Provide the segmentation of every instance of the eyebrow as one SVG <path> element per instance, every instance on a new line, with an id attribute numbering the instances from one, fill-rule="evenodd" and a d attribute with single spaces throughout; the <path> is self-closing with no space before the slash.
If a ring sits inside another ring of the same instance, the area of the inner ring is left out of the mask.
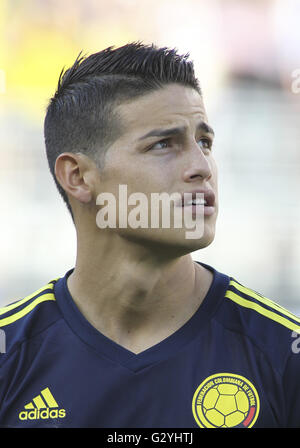
<path id="1" fill-rule="evenodd" d="M 149 132 L 138 139 L 141 140 L 151 137 L 165 137 L 173 135 L 181 135 L 186 131 L 187 127 L 186 126 L 182 126 L 180 127 L 176 127 L 168 129 L 154 129 Z M 197 126 L 197 130 L 199 131 L 199 130 L 209 134 L 215 135 L 214 131 L 211 126 L 210 126 L 205 122 L 201 121 Z"/>

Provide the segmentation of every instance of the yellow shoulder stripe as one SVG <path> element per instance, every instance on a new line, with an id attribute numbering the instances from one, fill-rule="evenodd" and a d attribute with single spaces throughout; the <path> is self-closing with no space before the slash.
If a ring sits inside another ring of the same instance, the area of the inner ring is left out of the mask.
<path id="1" fill-rule="evenodd" d="M 45 286 L 44 286 L 30 295 L 25 297 L 24 299 L 19 300 L 16 302 L 10 305 L 8 305 L 2 308 L 0 308 L 0 315 L 4 314 L 17 307 L 25 303 L 31 299 L 44 291 L 48 289 L 53 289 L 54 285 L 53 283 L 50 283 Z"/>
<path id="2" fill-rule="evenodd" d="M 225 296 L 236 303 L 242 306 L 253 310 L 266 317 L 267 317 L 291 330 L 295 331 L 300 332 L 300 327 L 294 322 L 292 322 L 287 318 L 280 315 L 273 311 L 269 310 L 258 304 L 250 300 L 248 300 L 233 292 L 234 291 L 227 290 Z"/>
<path id="3" fill-rule="evenodd" d="M 40 303 L 46 301 L 55 301 L 55 297 L 53 293 L 49 293 L 40 296 L 36 299 L 31 302 L 31 303 L 21 310 L 12 315 L 2 319 L 0 319 L 0 327 L 5 326 L 14 322 L 21 318 L 27 314 Z"/>
<path id="4" fill-rule="evenodd" d="M 258 294 L 254 291 L 248 288 L 241 285 L 235 281 L 230 281 L 230 284 L 240 291 L 254 298 L 264 304 L 283 314 L 288 317 L 289 317 L 295 321 L 300 323 L 300 318 L 295 315 L 275 302 L 269 299 Z"/>

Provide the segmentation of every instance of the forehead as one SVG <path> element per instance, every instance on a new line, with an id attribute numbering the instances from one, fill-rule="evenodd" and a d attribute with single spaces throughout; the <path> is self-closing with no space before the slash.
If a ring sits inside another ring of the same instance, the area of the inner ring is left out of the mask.
<path id="1" fill-rule="evenodd" d="M 168 126 L 192 126 L 200 121 L 208 122 L 202 98 L 196 90 L 190 87 L 186 87 L 179 84 L 171 84 L 129 102 L 123 103 L 115 108 L 121 120 L 122 126 L 125 134 L 135 134 L 144 133 L 154 128 Z"/>

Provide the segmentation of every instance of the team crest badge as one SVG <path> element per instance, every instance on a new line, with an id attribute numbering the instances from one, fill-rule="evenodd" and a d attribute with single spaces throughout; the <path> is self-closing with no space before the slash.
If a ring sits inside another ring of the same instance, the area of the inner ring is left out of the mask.
<path id="1" fill-rule="evenodd" d="M 218 373 L 208 377 L 199 385 L 194 394 L 192 404 L 193 415 L 198 425 L 202 428 L 251 428 L 255 423 L 259 413 L 260 406 L 258 393 L 252 383 L 243 376 L 229 373 Z"/>

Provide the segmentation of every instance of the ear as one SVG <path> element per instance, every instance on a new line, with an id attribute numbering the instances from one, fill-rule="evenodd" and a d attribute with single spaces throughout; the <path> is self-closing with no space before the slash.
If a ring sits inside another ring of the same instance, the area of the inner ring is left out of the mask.
<path id="1" fill-rule="evenodd" d="M 93 166 L 92 162 L 88 157 L 83 155 L 84 154 L 67 152 L 59 155 L 56 160 L 55 167 L 55 175 L 59 183 L 66 193 L 81 203 L 90 203 L 93 197 L 93 186 L 91 182 L 91 171 L 93 171 Z"/>

